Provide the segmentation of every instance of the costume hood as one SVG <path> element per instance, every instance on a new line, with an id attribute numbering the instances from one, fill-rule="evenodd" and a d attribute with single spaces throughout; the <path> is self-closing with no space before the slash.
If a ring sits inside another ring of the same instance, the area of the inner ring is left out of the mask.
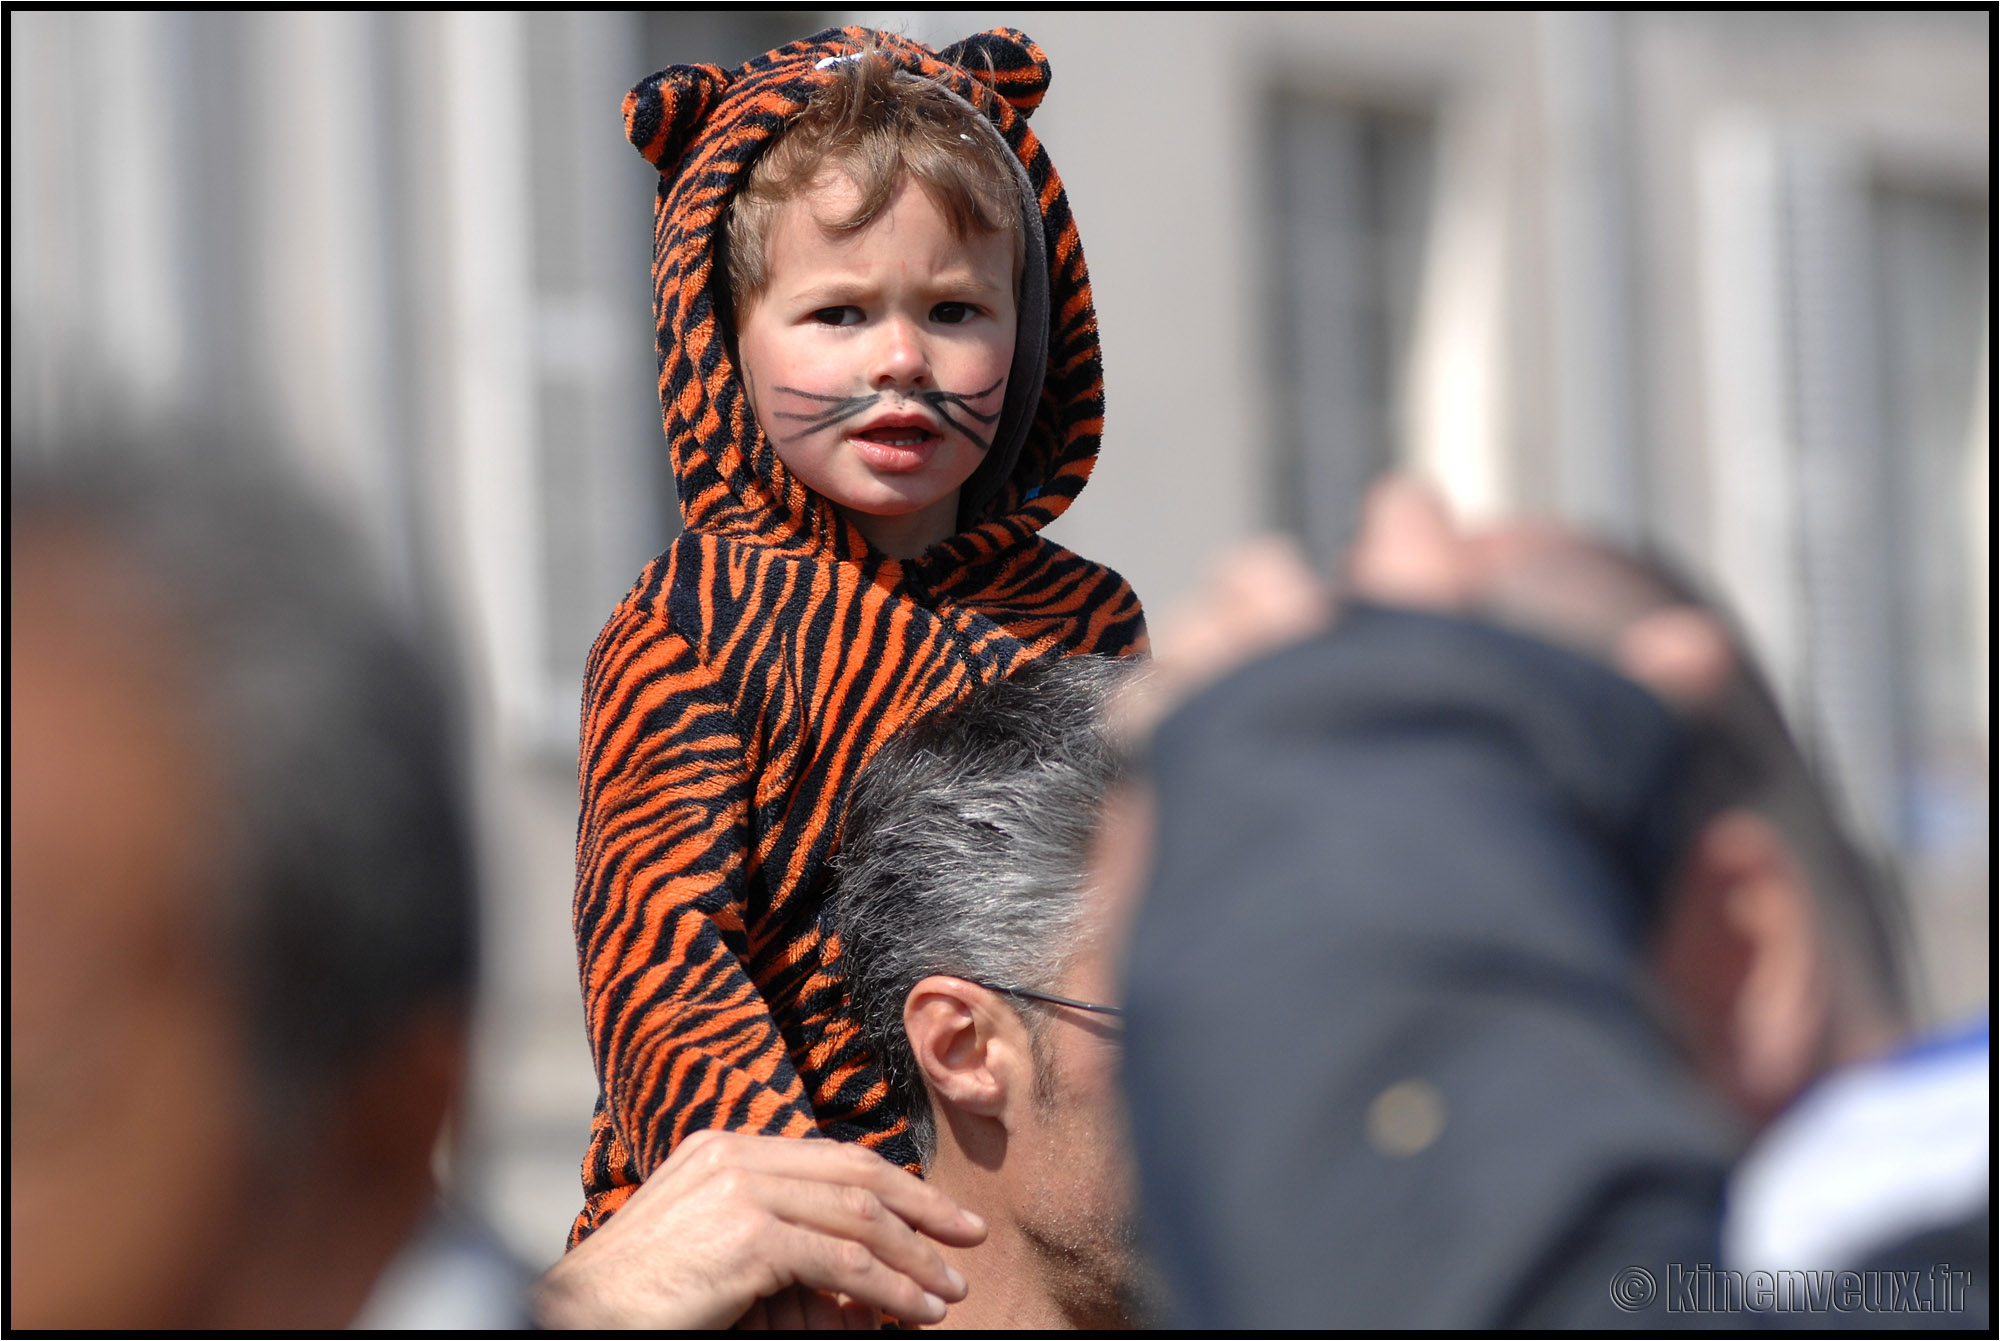
<path id="1" fill-rule="evenodd" d="M 858 557 L 870 552 L 860 532 L 787 470 L 755 420 L 722 323 L 728 308 L 728 278 L 717 258 L 727 207 L 756 157 L 782 133 L 838 61 L 870 45 L 907 74 L 936 82 L 978 109 L 1011 151 L 1024 178 L 1026 251 L 1015 359 L 993 446 L 960 494 L 960 533 L 944 546 L 962 563 L 1020 542 L 1064 511 L 1088 478 L 1100 442 L 1103 402 L 1097 326 L 1082 251 L 1062 184 L 1027 120 L 1046 92 L 1052 71 L 1043 51 L 1018 30 L 997 28 L 936 51 L 896 35 L 853 27 L 827 30 L 727 70 L 715 65 L 676 65 L 644 79 L 624 99 L 627 137 L 661 174 L 655 209 L 653 278 L 659 394 L 686 529 L 831 557 Z"/>

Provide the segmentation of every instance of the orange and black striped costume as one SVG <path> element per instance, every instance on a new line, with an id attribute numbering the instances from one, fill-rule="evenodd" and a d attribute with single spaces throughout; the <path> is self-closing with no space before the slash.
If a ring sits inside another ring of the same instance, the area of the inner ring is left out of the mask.
<path id="1" fill-rule="evenodd" d="M 575 923 L 587 1024 L 600 1084 L 573 1242 L 614 1211 L 687 1132 L 709 1127 L 855 1140 L 912 1167 L 917 1156 L 872 1056 L 846 1013 L 839 940 L 821 920 L 843 813 L 856 776 L 891 733 L 1034 661 L 1076 653 L 1126 654 L 1144 648 L 1141 606 L 1122 578 L 1039 537 L 1084 486 L 1098 449 L 1103 404 L 1097 331 L 1083 255 L 1061 183 L 1027 121 L 1050 79 L 1045 55 L 1022 34 L 999 29 L 938 52 L 887 33 L 828 30 L 727 71 L 715 66 L 675 66 L 641 83 L 625 101 L 628 136 L 662 174 L 655 212 L 654 293 L 662 407 L 686 530 L 641 576 L 598 637 L 584 683 Z M 727 203 L 751 164 L 827 76 L 815 67 L 870 40 L 900 68 L 942 84 L 984 112 L 1023 166 L 1040 212 L 1050 315 L 1042 390 L 1013 465 L 949 540 L 915 560 L 891 559 L 785 469 L 752 415 L 721 328 L 728 287 L 715 251 Z"/>

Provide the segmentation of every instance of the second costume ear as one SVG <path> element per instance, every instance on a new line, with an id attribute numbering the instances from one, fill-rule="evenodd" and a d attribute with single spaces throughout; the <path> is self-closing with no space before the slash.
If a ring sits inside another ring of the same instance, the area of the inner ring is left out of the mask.
<path id="1" fill-rule="evenodd" d="M 625 97 L 623 107 L 627 137 L 641 155 L 665 176 L 673 177 L 687 148 L 708 113 L 727 88 L 731 77 L 720 66 L 704 65 L 674 65 L 642 80 Z"/>
<path id="2" fill-rule="evenodd" d="M 1045 52 L 1021 31 L 1002 27 L 968 37 L 941 50 L 939 55 L 994 89 L 1017 113 L 1028 117 L 1041 103 L 1053 74 Z"/>

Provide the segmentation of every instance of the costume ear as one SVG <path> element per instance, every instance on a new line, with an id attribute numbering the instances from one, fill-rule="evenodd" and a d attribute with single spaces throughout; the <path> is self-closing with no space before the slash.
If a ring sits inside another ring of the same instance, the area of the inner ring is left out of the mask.
<path id="1" fill-rule="evenodd" d="M 623 105 L 627 137 L 645 159 L 671 178 L 700 124 L 726 88 L 731 77 L 716 65 L 675 65 L 645 78 L 626 95 Z"/>
<path id="2" fill-rule="evenodd" d="M 1023 117 L 1030 115 L 1041 103 L 1053 74 L 1045 52 L 1021 31 L 1002 27 L 968 37 L 941 50 L 940 57 L 961 67 L 992 88 Z"/>

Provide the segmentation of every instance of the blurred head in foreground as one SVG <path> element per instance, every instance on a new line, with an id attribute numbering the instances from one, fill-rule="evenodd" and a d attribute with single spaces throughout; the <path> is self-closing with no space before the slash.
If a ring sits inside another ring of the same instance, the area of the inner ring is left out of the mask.
<path id="1" fill-rule="evenodd" d="M 14 470 L 10 515 L 10 1228 L 11 1324 L 23 1327 L 330 1327 L 344 1324 L 429 1203 L 431 1150 L 459 1085 L 464 1019 L 473 983 L 474 903 L 454 755 L 439 681 L 399 628 L 350 540 L 314 507 L 228 442 L 195 432 L 147 429 L 143 438 L 109 429 L 16 455 L 56 464 Z"/>
<path id="2" fill-rule="evenodd" d="M 1104 722 L 1109 697 L 1127 672 L 1118 662 L 1082 655 L 979 688 L 955 709 L 889 742 L 864 776 L 849 814 L 835 916 L 850 958 L 853 1002 L 923 1152 L 926 1179 L 987 1220 L 986 1242 L 954 1255 L 972 1291 L 948 1316 L 951 1327 L 1100 1327 L 1132 1325 L 1142 1284 L 1133 1242 L 1129 1141 L 1117 1089 L 1118 1019 L 1097 1007 L 1114 1003 L 1113 910 L 1088 880 L 1089 853 L 1105 797 L 1121 774 Z"/>
<path id="3" fill-rule="evenodd" d="M 1163 719 L 1151 742 L 1147 792 L 1126 813 L 1148 841 L 1104 844 L 1103 882 L 1144 880 L 1145 900 L 1128 947 L 1128 1081 L 1150 1230 L 1190 1327 L 1601 1327 L 1677 1312 L 1673 1294 L 1621 1295 L 1616 1272 L 1636 1271 L 1649 1288 L 1674 1266 L 1716 1262 L 1748 1270 L 1846 1267 L 1920 1224 L 1894 1220 L 1840 1169 L 1863 1157 L 1796 1123 L 1836 1086 L 1933 1132 L 1950 1126 L 1871 1082 L 1906 1038 L 1893 897 L 1850 843 L 1729 622 L 1664 569 L 1546 526 L 1460 537 L 1435 503 L 1377 493 L 1348 573 L 1349 602 L 1333 627 L 1241 668 Z M 1750 1198 L 1735 1178 L 1750 1132 L 1762 1131 L 1751 1158 L 1790 1146 L 1812 1196 L 1763 1198 L 1780 1215 L 1847 1222 L 1843 1250 L 1721 1254 Z M 1238 603 L 1215 603 L 1204 618 L 1227 624 Z"/>
<path id="4" fill-rule="evenodd" d="M 1690 734 L 1688 765 L 1679 800 L 1683 843 L 1655 917 L 1649 963 L 1665 995 L 1680 1041 L 1703 1080 L 1756 1128 L 1763 1126 L 1825 1069 L 1881 1053 L 1909 1027 L 1902 906 L 1883 872 L 1855 845 L 1788 728 L 1764 675 L 1722 608 L 1657 557 L 1640 558 L 1554 529 L 1523 527 L 1488 541 L 1476 609 L 1495 622 L 1535 634 L 1618 668 L 1681 709 Z"/>

